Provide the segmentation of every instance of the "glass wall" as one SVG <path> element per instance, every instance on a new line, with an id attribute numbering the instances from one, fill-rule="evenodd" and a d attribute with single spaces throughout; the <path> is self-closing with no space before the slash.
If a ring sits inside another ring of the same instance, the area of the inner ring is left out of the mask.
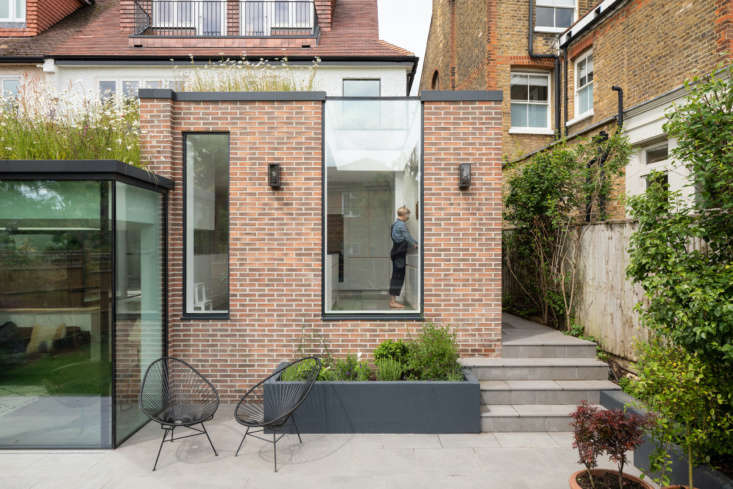
<path id="1" fill-rule="evenodd" d="M 186 229 L 185 233 L 186 255 L 186 313 L 207 315 L 226 314 L 229 306 L 228 275 L 229 205 L 229 134 L 205 133 L 185 134 Z"/>
<path id="2" fill-rule="evenodd" d="M 105 448 L 115 446 L 145 423 L 136 405 L 142 376 L 149 363 L 164 354 L 163 248 L 164 238 L 164 197 L 160 192 L 113 181 L 11 180 L 0 177 L 0 448 Z"/>
<path id="3" fill-rule="evenodd" d="M 420 313 L 421 276 L 420 241 L 422 233 L 421 197 L 422 181 L 421 149 L 422 132 L 421 105 L 418 100 L 357 100 L 327 100 L 325 118 L 325 164 L 326 186 L 325 193 L 326 225 L 324 309 L 326 313 Z"/>
<path id="4" fill-rule="evenodd" d="M 0 181 L 0 447 L 111 447 L 111 393 L 112 261 L 111 183 L 96 181 Z"/>
<path id="5" fill-rule="evenodd" d="M 150 363 L 164 355 L 163 337 L 164 333 L 163 270 L 163 218 L 164 206 L 163 197 L 160 193 L 116 181 L 116 240 L 115 339 L 116 382 L 115 386 L 116 436 L 118 443 L 139 429 L 148 420 L 138 409 L 138 393 L 145 372 Z"/>

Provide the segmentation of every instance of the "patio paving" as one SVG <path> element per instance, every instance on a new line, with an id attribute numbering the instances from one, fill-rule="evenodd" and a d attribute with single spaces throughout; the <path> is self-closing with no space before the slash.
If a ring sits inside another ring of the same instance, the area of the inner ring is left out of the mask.
<path id="1" fill-rule="evenodd" d="M 150 423 L 116 450 L 68 451 L 0 451 L 0 486 L 4 489 L 44 489 L 67 488 L 81 489 L 214 488 L 330 488 L 458 488 L 567 489 L 569 475 L 579 468 L 577 454 L 571 447 L 571 433 L 493 433 L 446 435 L 326 435 L 304 434 L 302 446 L 295 435 L 287 435 L 278 445 L 278 474 L 272 471 L 273 452 L 271 444 L 248 438 L 238 458 L 233 455 L 244 431 L 232 418 L 233 406 L 220 406 L 217 419 L 206 425 L 220 456 L 214 456 L 205 437 L 193 437 L 165 444 L 156 472 L 150 471 L 162 435 L 158 425 Z M 613 467 L 609 460 L 602 460 L 600 467 Z M 630 465 L 628 472 L 638 476 L 636 468 Z"/>

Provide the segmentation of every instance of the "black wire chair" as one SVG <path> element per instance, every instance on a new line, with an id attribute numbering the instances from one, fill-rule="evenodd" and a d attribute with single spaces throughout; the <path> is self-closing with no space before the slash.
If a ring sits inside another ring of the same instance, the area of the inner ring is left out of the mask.
<path id="1" fill-rule="evenodd" d="M 185 427 L 197 432 L 176 438 L 176 440 L 205 434 L 216 456 L 218 455 L 203 423 L 211 420 L 219 407 L 219 396 L 214 386 L 194 368 L 185 361 L 171 357 L 163 357 L 153 362 L 146 371 L 139 396 L 139 405 L 144 414 L 159 424 L 164 431 L 153 469 L 155 472 L 164 441 L 174 442 L 174 429 L 181 427 Z M 170 440 L 165 439 L 170 431 Z M 195 428 L 200 423 L 201 429 Z"/>
<path id="2" fill-rule="evenodd" d="M 274 462 L 274 471 L 277 472 L 277 442 L 286 434 L 284 430 L 288 421 L 292 421 L 300 443 L 303 443 L 294 417 L 294 413 L 307 397 L 321 370 L 321 360 L 315 357 L 306 357 L 279 368 L 273 373 L 250 389 L 242 398 L 237 405 L 234 413 L 236 421 L 247 428 L 235 454 L 237 457 L 245 440 L 248 435 L 273 444 Z M 268 381 L 278 378 L 283 372 L 290 367 L 301 370 L 303 380 L 288 382 L 279 382 L 275 385 L 270 384 L 266 389 Z M 254 433 L 264 433 L 266 429 L 272 432 L 272 440 L 258 436 Z"/>

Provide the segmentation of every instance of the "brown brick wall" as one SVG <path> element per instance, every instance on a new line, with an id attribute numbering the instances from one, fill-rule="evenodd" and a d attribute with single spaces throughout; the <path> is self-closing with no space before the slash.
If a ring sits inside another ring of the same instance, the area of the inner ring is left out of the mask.
<path id="1" fill-rule="evenodd" d="M 528 54 L 528 28 L 529 0 L 433 0 L 433 13 L 421 81 L 421 90 L 429 90 L 436 69 L 440 75 L 440 89 L 477 89 L 502 90 L 505 95 L 502 107 L 503 116 L 502 155 L 511 160 L 543 146 L 552 141 L 552 136 L 508 134 L 511 126 L 509 90 L 511 70 L 519 68 L 553 73 L 553 60 L 530 58 Z M 554 34 L 534 33 L 534 54 L 552 54 L 551 44 L 555 38 Z M 580 16 L 594 6 L 596 0 L 578 0 Z M 554 110 L 554 88 L 550 98 L 550 112 Z M 450 84 L 451 67 L 455 70 L 454 85 Z"/>
<path id="2" fill-rule="evenodd" d="M 25 28 L 20 29 L 10 28 L 0 28 L 0 37 L 28 37 L 35 36 L 41 33 L 78 9 L 82 7 L 82 3 L 77 0 L 26 0 L 26 23 Z"/>
<path id="3" fill-rule="evenodd" d="M 284 359 L 294 358 L 300 345 L 310 352 L 320 353 L 320 338 L 337 357 L 360 351 L 369 354 L 383 339 L 405 337 L 420 329 L 420 322 L 388 321 L 321 321 L 321 206 L 322 199 L 321 102 L 177 102 L 143 99 L 140 104 L 144 154 L 152 171 L 174 179 L 176 187 L 169 196 L 169 248 L 168 252 L 169 352 L 191 362 L 213 381 L 225 401 L 232 401 Z M 500 229 L 501 223 L 500 110 L 494 102 L 424 103 L 425 126 L 424 281 L 425 319 L 456 328 L 462 355 L 500 355 Z M 230 320 L 182 320 L 182 157 L 182 135 L 184 131 L 228 131 L 230 135 Z M 457 190 L 457 162 L 473 162 L 473 185 L 467 193 Z M 282 164 L 283 189 L 273 192 L 266 184 L 266 169 L 269 162 Z"/>
<path id="4" fill-rule="evenodd" d="M 731 62 L 731 0 L 688 0 L 671 2 L 667 0 L 636 0 L 627 3 L 591 31 L 573 42 L 569 47 L 568 55 L 570 59 L 568 78 L 570 82 L 569 99 L 569 119 L 574 117 L 574 60 L 589 48 L 593 48 L 594 66 L 594 117 L 570 127 L 569 134 L 616 114 L 617 110 L 617 94 L 610 89 L 613 84 L 624 88 L 624 103 L 626 108 L 642 103 L 680 86 L 694 76 L 709 73 L 721 62 Z"/>

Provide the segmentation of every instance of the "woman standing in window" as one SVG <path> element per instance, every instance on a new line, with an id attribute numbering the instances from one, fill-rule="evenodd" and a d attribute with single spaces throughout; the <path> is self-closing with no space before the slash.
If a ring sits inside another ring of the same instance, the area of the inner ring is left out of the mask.
<path id="1" fill-rule="evenodd" d="M 391 238 L 393 242 L 393 246 L 390 255 L 393 267 L 390 283 L 390 308 L 404 308 L 405 306 L 397 301 L 397 297 L 400 295 L 404 283 L 406 267 L 406 256 L 410 245 L 418 248 L 418 243 L 411 235 L 407 227 L 406 223 L 410 215 L 410 211 L 407 207 L 403 206 L 397 210 L 397 220 L 391 225 Z"/>

